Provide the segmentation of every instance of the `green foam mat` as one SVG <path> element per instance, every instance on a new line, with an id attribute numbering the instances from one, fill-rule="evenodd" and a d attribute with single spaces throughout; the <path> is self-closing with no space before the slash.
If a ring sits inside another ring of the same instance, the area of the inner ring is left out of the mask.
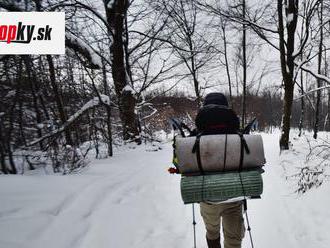
<path id="1" fill-rule="evenodd" d="M 208 175 L 190 176 L 181 176 L 181 195 L 183 200 L 185 204 L 202 202 L 205 201 L 217 202 L 224 201 L 229 199 L 243 196 L 250 197 L 256 197 L 261 195 L 263 191 L 263 183 L 261 174 L 261 170 L 250 170 L 252 171 L 233 172 L 229 172 L 217 174 Z"/>

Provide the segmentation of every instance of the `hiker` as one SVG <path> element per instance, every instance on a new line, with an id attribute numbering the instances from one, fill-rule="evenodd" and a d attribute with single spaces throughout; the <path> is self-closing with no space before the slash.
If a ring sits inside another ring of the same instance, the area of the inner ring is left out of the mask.
<path id="1" fill-rule="evenodd" d="M 224 248 L 240 248 L 245 231 L 243 215 L 243 203 L 242 198 L 230 201 L 222 202 L 200 202 L 200 211 L 204 221 L 206 229 L 206 235 L 207 243 L 209 248 L 220 248 L 220 224 L 222 219 L 222 225 L 224 236 Z M 204 98 L 203 106 L 198 113 L 195 121 L 197 129 L 196 133 L 204 135 L 213 134 L 236 134 L 239 129 L 239 119 L 233 110 L 228 107 L 228 102 L 225 96 L 221 93 L 210 93 Z"/>

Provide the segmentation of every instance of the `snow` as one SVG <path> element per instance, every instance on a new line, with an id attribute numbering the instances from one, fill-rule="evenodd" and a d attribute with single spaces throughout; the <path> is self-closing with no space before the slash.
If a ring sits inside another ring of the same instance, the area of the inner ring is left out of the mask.
<path id="1" fill-rule="evenodd" d="M 134 89 L 128 84 L 123 88 L 122 92 L 131 92 L 131 94 L 134 94 Z"/>
<path id="2" fill-rule="evenodd" d="M 286 65 L 286 72 L 289 73 L 290 71 L 290 70 L 287 64 Z"/>
<path id="3" fill-rule="evenodd" d="M 79 173 L 65 176 L 51 175 L 10 176 L 0 175 L 0 247 L 13 248 L 70 248 L 109 248 L 193 247 L 192 205 L 183 205 L 180 195 L 179 175 L 168 175 L 167 169 L 171 164 L 172 148 L 170 143 L 166 143 L 159 152 L 146 152 L 149 146 L 138 146 L 134 149 L 120 148 L 113 158 L 102 160 L 92 160 L 91 165 Z M 317 142 L 313 141 L 310 133 L 298 138 L 296 134 L 292 134 L 293 148 L 281 154 L 278 148 L 279 132 L 272 134 L 263 134 L 267 162 L 264 175 L 264 192 L 261 200 L 250 200 L 247 205 L 255 247 L 279 248 L 299 248 L 297 247 L 324 248 L 329 247 L 330 239 L 328 232 L 330 227 L 329 204 L 330 187 L 326 180 L 320 187 L 311 189 L 305 194 L 296 194 L 297 182 L 292 176 L 305 164 L 306 156 L 310 151 L 309 147 L 326 142 L 328 134 L 320 132 L 321 139 Z M 197 247 L 206 247 L 204 227 L 199 212 L 199 207 L 195 204 L 197 225 Z M 315 151 L 306 165 L 312 165 L 320 162 L 315 157 L 320 151 Z M 250 247 L 248 232 L 243 242 L 243 247 Z"/>
<path id="4" fill-rule="evenodd" d="M 109 0 L 107 6 L 107 8 L 112 9 L 115 2 L 115 0 Z"/>
<path id="5" fill-rule="evenodd" d="M 326 83 L 330 83 L 330 78 L 321 74 L 317 74 L 319 73 L 312 71 L 314 70 L 310 68 L 312 67 L 306 66 L 300 66 L 301 69 L 309 73 L 313 76 L 318 79 L 320 79 L 326 82 Z M 296 65 L 298 64 L 296 63 L 295 63 Z"/>
<path id="6" fill-rule="evenodd" d="M 72 43 L 77 45 L 83 50 L 88 53 L 88 54 L 90 57 L 92 63 L 100 68 L 102 68 L 102 60 L 100 56 L 93 50 L 93 48 L 84 41 L 76 36 L 68 32 L 66 32 L 65 37 L 66 35 L 66 39 L 70 40 Z"/>
<path id="7" fill-rule="evenodd" d="M 289 13 L 287 16 L 287 23 L 288 25 L 293 21 L 294 15 L 293 13 Z"/>
<path id="8" fill-rule="evenodd" d="M 152 106 L 152 104 L 146 104 L 147 107 L 151 110 L 152 110 L 152 112 L 146 116 L 143 117 L 142 120 L 148 119 L 149 118 L 156 114 L 158 111 L 157 109 Z"/>
<path id="9" fill-rule="evenodd" d="M 294 100 L 296 100 L 301 99 L 301 98 L 313 93 L 317 91 L 319 91 L 330 88 L 330 85 L 326 85 L 326 86 L 317 87 L 317 88 L 307 91 L 309 92 L 304 92 L 304 94 L 300 96 L 295 98 Z"/>
<path id="10" fill-rule="evenodd" d="M 126 92 L 130 94 L 135 98 L 136 98 L 136 94 L 135 96 L 136 91 L 133 89 L 131 85 L 127 84 L 126 85 L 122 90 L 122 93 L 125 93 Z"/>

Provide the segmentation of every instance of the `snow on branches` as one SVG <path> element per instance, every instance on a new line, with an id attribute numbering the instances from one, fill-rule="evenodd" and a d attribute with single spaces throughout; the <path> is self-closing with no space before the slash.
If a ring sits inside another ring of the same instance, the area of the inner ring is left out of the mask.
<path id="1" fill-rule="evenodd" d="M 72 124 L 87 111 L 91 109 L 100 105 L 110 105 L 111 102 L 109 97 L 105 95 L 100 95 L 99 97 L 95 97 L 89 101 L 84 105 L 74 114 L 59 128 L 35 140 L 28 144 L 28 146 L 31 146 L 35 145 L 44 140 L 55 136 L 65 131 L 65 129 L 69 127 Z"/>
<path id="2" fill-rule="evenodd" d="M 66 45 L 67 47 L 72 49 L 82 55 L 89 63 L 91 68 L 94 69 L 98 69 L 102 68 L 102 60 L 100 56 L 93 50 L 94 49 L 81 39 L 77 37 L 70 33 L 66 32 Z"/>

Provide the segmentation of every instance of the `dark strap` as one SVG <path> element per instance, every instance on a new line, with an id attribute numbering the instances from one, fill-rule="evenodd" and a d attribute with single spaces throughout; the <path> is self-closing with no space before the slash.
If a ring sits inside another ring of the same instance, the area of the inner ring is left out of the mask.
<path id="1" fill-rule="evenodd" d="M 200 171 L 203 176 L 204 172 L 202 165 L 200 153 L 200 139 L 202 135 L 201 133 L 196 136 L 196 140 L 192 150 L 192 153 L 196 153 L 197 163 Z"/>
<path id="2" fill-rule="evenodd" d="M 244 212 L 248 211 L 247 210 L 247 200 L 246 197 L 243 201 L 243 204 Z"/>
<path id="3" fill-rule="evenodd" d="M 250 154 L 250 151 L 247 144 L 245 139 L 243 135 L 243 134 L 240 133 L 238 134 L 240 138 L 240 157 L 239 168 L 239 172 L 242 171 L 243 165 L 244 155 L 244 151 L 248 154 Z"/>
<path id="4" fill-rule="evenodd" d="M 224 157 L 224 164 L 223 171 L 225 171 L 226 167 L 226 163 L 227 149 L 227 134 L 225 134 L 225 142 Z"/>

